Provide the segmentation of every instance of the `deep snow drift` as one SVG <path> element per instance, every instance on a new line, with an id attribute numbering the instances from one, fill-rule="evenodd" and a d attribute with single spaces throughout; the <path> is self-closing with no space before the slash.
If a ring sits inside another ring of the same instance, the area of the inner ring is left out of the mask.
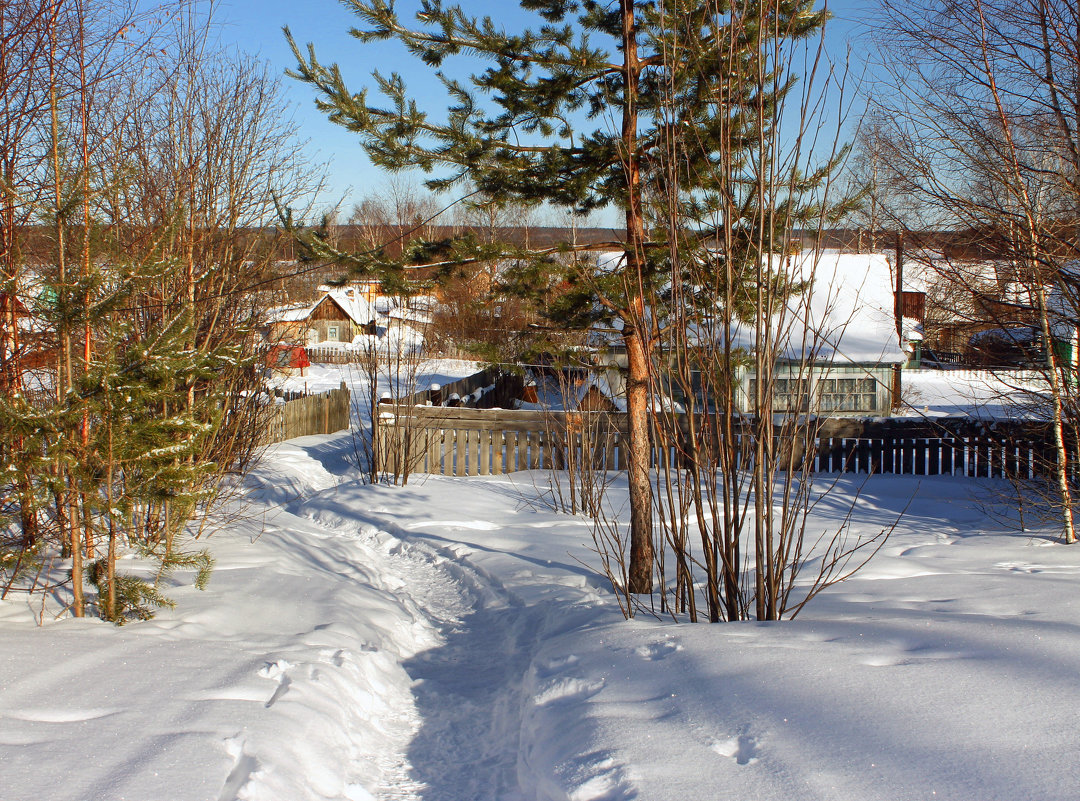
<path id="1" fill-rule="evenodd" d="M 819 597 L 796 621 L 779 624 L 676 625 L 645 618 L 626 624 L 593 564 L 587 520 L 555 513 L 536 499 L 548 481 L 543 474 L 521 473 L 502 478 L 422 479 L 403 487 L 363 486 L 349 473 L 347 433 L 278 444 L 252 478 L 259 488 L 243 519 L 216 532 L 208 542 L 219 562 L 207 592 L 193 590 L 190 574 L 177 573 L 169 591 L 178 604 L 150 622 L 118 628 L 98 621 L 52 620 L 55 611 L 17 598 L 0 603 L 0 797 L 5 801 L 407 799 L 442 801 L 766 799 L 1015 801 L 1080 798 L 1074 758 L 1080 743 L 1080 630 L 1077 619 L 1080 550 L 1056 545 L 1047 530 L 1022 535 L 996 524 L 992 481 L 874 477 L 862 486 L 853 524 L 875 531 L 909 508 L 886 547 L 863 573 Z M 863 481 L 844 478 L 815 510 L 815 526 L 834 526 Z"/>

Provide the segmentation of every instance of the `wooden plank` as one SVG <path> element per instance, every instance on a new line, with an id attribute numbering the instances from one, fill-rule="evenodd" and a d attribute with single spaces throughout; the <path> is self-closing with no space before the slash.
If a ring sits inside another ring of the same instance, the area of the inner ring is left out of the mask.
<path id="1" fill-rule="evenodd" d="M 828 438 L 823 436 L 819 430 L 816 442 L 816 471 L 820 473 L 826 473 L 830 472 L 830 442 Z"/>
<path id="2" fill-rule="evenodd" d="M 406 437 L 409 430 L 406 426 L 395 426 L 394 451 L 394 469 L 395 475 L 404 475 L 407 469 L 406 456 Z"/>
<path id="3" fill-rule="evenodd" d="M 540 443 L 540 432 L 530 431 L 526 433 L 526 442 L 528 451 L 527 462 L 529 470 L 536 470 L 541 468 L 540 451 L 539 445 Z"/>
<path id="4" fill-rule="evenodd" d="M 927 449 L 928 451 L 927 440 L 924 438 L 912 439 L 913 447 L 914 473 L 917 475 L 926 475 Z"/>
<path id="5" fill-rule="evenodd" d="M 379 473 L 383 473 L 388 472 L 389 461 L 389 457 L 392 447 L 391 442 L 393 435 L 393 425 L 391 421 L 381 421 L 378 440 L 377 444 L 378 446 L 376 468 Z"/>
<path id="6" fill-rule="evenodd" d="M 844 441 L 842 437 L 837 436 L 830 439 L 830 472 L 835 473 L 840 473 L 845 472 L 844 447 Z"/>
<path id="7" fill-rule="evenodd" d="M 465 473 L 465 432 L 459 429 L 454 429 L 454 475 L 462 477 Z"/>
<path id="8" fill-rule="evenodd" d="M 484 430 L 479 433 L 478 471 L 480 475 L 491 475 L 490 463 L 492 432 L 488 430 Z"/>
<path id="9" fill-rule="evenodd" d="M 865 438 L 858 439 L 857 472 L 867 474 L 872 473 L 871 454 L 871 443 L 869 439 Z"/>
<path id="10" fill-rule="evenodd" d="M 427 434 L 425 463 L 429 474 L 437 475 L 441 474 L 441 444 L 442 432 L 436 429 L 428 429 L 424 432 Z"/>
<path id="11" fill-rule="evenodd" d="M 943 440 L 939 438 L 927 440 L 927 475 L 939 475 L 941 472 L 941 459 Z"/>
<path id="12" fill-rule="evenodd" d="M 617 442 L 617 450 L 616 469 L 620 471 L 626 470 L 628 461 L 627 456 L 627 437 L 622 436 L 620 432 Z"/>
<path id="13" fill-rule="evenodd" d="M 940 448 L 941 456 L 941 465 L 940 472 L 944 475 L 953 475 L 956 468 L 956 462 L 957 444 L 955 436 L 949 435 L 941 439 L 941 444 Z"/>
<path id="14" fill-rule="evenodd" d="M 579 465 L 574 449 L 574 443 L 577 432 L 569 427 L 562 427 L 553 431 L 555 454 L 554 468 L 558 470 L 566 470 L 571 471 Z"/>
<path id="15" fill-rule="evenodd" d="M 1004 445 L 999 438 L 991 436 L 988 440 L 989 460 L 989 476 L 995 478 L 1001 478 L 1005 476 L 1004 463 Z"/>
<path id="16" fill-rule="evenodd" d="M 506 453 L 505 472 L 509 473 L 518 471 L 518 432 L 504 432 L 504 437 L 506 444 Z"/>
<path id="17" fill-rule="evenodd" d="M 395 442 L 398 430 L 397 426 L 392 423 L 383 428 L 382 446 L 383 450 L 380 468 L 380 472 L 392 474 L 394 472 L 393 459 L 395 451 Z"/>
<path id="18" fill-rule="evenodd" d="M 885 440 L 879 437 L 876 437 L 868 440 L 870 451 L 870 459 L 869 470 L 871 474 L 878 475 L 882 473 L 883 469 L 883 456 Z"/>
<path id="19" fill-rule="evenodd" d="M 492 474 L 501 476 L 504 472 L 504 460 L 505 436 L 502 431 L 493 431 L 491 435 L 493 448 Z"/>
<path id="20" fill-rule="evenodd" d="M 440 429 L 440 474 L 446 476 L 450 476 L 454 475 L 455 444 L 455 435 L 453 429 Z"/>
<path id="21" fill-rule="evenodd" d="M 480 432 L 476 430 L 470 430 L 466 432 L 466 447 L 467 475 L 471 476 L 475 476 L 479 474 L 478 465 L 479 437 Z"/>
<path id="22" fill-rule="evenodd" d="M 496 421 L 466 420 L 451 418 L 434 418 L 411 415 L 401 415 L 402 419 L 410 426 L 416 428 L 453 428 L 463 430 L 503 430 L 526 431 L 543 431 L 547 429 L 546 425 L 530 423 L 526 425 L 512 423 L 500 423 Z"/>
<path id="23" fill-rule="evenodd" d="M 1031 479 L 1035 477 L 1035 471 L 1036 443 L 1028 440 L 1021 440 L 1019 444 L 1019 474 L 1021 478 L 1027 479 Z"/>
<path id="24" fill-rule="evenodd" d="M 1003 444 L 1004 460 L 1003 469 L 1006 477 L 1013 478 L 1019 478 L 1019 467 L 1020 463 L 1019 452 L 1019 443 L 1014 439 L 1010 438 L 1006 438 Z"/>
<path id="25" fill-rule="evenodd" d="M 428 431 L 426 465 L 427 472 L 431 474 L 441 474 L 442 470 L 441 465 L 441 449 L 442 431 L 429 429 Z"/>
<path id="26" fill-rule="evenodd" d="M 442 429 L 442 449 L 443 453 L 442 458 L 443 463 L 442 470 L 442 475 L 449 476 L 455 475 L 456 455 L 456 430 L 451 428 Z"/>
<path id="27" fill-rule="evenodd" d="M 543 468 L 550 470 L 556 469 L 555 457 L 558 449 L 555 446 L 556 430 L 553 426 L 541 433 L 542 443 Z"/>

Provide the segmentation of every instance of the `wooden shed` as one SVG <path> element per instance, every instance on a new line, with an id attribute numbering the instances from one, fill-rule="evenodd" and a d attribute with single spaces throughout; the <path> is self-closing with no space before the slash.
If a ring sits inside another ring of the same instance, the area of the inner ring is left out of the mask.
<path id="1" fill-rule="evenodd" d="M 309 345 L 325 342 L 350 342 L 359 333 L 364 323 L 356 320 L 340 301 L 332 293 L 327 293 L 317 302 L 308 314 L 306 340 Z"/>
<path id="2" fill-rule="evenodd" d="M 359 333 L 374 333 L 373 305 L 352 287 L 328 289 L 314 304 L 281 308 L 271 311 L 269 337 L 270 341 L 285 341 L 310 345 L 331 342 L 350 343 Z"/>

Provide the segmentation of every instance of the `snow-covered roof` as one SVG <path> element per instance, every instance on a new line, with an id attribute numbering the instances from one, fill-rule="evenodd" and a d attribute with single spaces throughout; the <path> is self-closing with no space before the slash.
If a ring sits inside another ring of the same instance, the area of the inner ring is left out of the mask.
<path id="1" fill-rule="evenodd" d="M 858 363 L 900 363 L 906 360 L 896 329 L 890 264 L 887 255 L 878 253 L 851 254 L 834 251 L 810 252 L 777 258 L 777 262 L 793 280 L 812 282 L 804 292 L 791 298 L 783 309 L 773 317 L 770 333 L 780 358 L 795 359 L 812 358 L 818 361 Z M 740 322 L 735 333 L 735 346 L 754 351 L 758 341 L 752 324 Z"/>
<path id="2" fill-rule="evenodd" d="M 1075 289 L 1071 290 L 1064 289 L 1060 284 L 1051 288 L 1046 295 L 1046 304 L 1052 336 L 1061 340 L 1072 341 L 1077 335 L 1080 299 L 1077 295 Z M 1072 263 L 1064 268 L 1062 272 L 1066 275 L 1066 279 L 1072 286 L 1076 285 L 1076 263 Z"/>
<path id="3" fill-rule="evenodd" d="M 902 338 L 904 342 L 921 341 L 925 338 L 924 333 L 923 323 L 917 319 L 909 317 L 902 317 Z"/>
<path id="4" fill-rule="evenodd" d="M 327 288 L 326 294 L 336 302 L 357 325 L 365 325 L 371 322 L 376 316 L 372 303 L 367 300 L 353 288 L 347 286 Z"/>
<path id="5" fill-rule="evenodd" d="M 905 257 L 903 265 L 902 288 L 904 292 L 926 292 L 929 285 L 933 282 L 934 274 L 932 266 L 933 260 L 942 258 L 940 254 L 933 254 L 923 251 Z M 892 286 L 895 286 L 895 261 L 890 253 L 888 257 L 890 265 L 890 275 L 892 282 Z"/>
<path id="6" fill-rule="evenodd" d="M 852 254 L 835 251 L 811 252 L 776 258 L 776 262 L 795 281 L 812 281 L 812 287 L 790 299 L 783 311 L 774 317 L 771 331 L 779 347 L 779 357 L 793 359 L 810 356 L 818 360 L 858 363 L 899 363 L 907 361 L 896 330 L 891 256 L 881 253 Z M 611 326 L 590 330 L 590 343 L 595 346 L 616 344 L 622 321 L 615 321 Z M 756 344 L 753 325 L 745 322 L 736 324 L 733 345 L 751 352 Z M 603 253 L 597 258 L 602 269 L 616 267 L 623 253 Z M 907 327 L 913 338 L 920 338 L 921 327 L 916 324 Z"/>
<path id="7" fill-rule="evenodd" d="M 301 322 L 307 320 L 313 307 L 312 304 L 295 304 L 297 305 L 282 306 L 269 309 L 266 316 L 269 323 L 280 323 Z"/>
<path id="8" fill-rule="evenodd" d="M 365 325 L 375 319 L 375 311 L 372 304 L 363 298 L 355 290 L 348 287 L 320 287 L 324 294 L 315 303 L 289 305 L 270 309 L 267 314 L 267 319 L 272 323 L 304 322 L 310 318 L 311 312 L 329 297 L 341 308 L 352 321 L 358 325 Z"/>
<path id="9" fill-rule="evenodd" d="M 1010 327 L 1002 327 L 981 331 L 971 335 L 968 342 L 973 345 L 984 345 L 996 342 L 1002 342 L 1017 345 L 1027 345 L 1037 342 L 1041 335 L 1041 331 L 1037 327 L 1031 326 L 1014 326 Z"/>
<path id="10" fill-rule="evenodd" d="M 570 387 L 565 400 L 567 408 L 574 409 L 578 408 L 591 390 L 595 390 L 605 398 L 611 401 L 616 411 L 623 412 L 627 410 L 624 386 L 613 387 L 607 375 L 591 371 L 586 374 L 585 378 Z"/>
<path id="11" fill-rule="evenodd" d="M 437 305 L 437 300 L 431 296 L 415 296 L 408 298 L 380 297 L 376 299 L 375 308 L 382 317 L 422 325 L 430 323 L 432 312 Z"/>

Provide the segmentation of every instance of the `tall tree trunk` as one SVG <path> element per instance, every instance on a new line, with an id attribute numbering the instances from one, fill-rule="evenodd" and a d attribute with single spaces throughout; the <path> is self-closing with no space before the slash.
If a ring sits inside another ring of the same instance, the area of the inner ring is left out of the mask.
<path id="1" fill-rule="evenodd" d="M 1066 440 L 1066 429 L 1063 400 L 1065 389 L 1062 385 L 1062 378 L 1054 349 L 1054 345 L 1045 290 L 1040 283 L 1036 290 L 1040 318 L 1041 332 L 1045 343 L 1047 371 L 1051 386 L 1052 414 L 1052 424 L 1056 457 L 1054 471 L 1061 510 L 1064 542 L 1071 545 L 1077 541 L 1073 507 L 1074 501 L 1069 479 L 1071 468 L 1068 444 Z"/>
<path id="2" fill-rule="evenodd" d="M 59 110 L 57 62 L 57 30 L 59 22 L 60 0 L 54 0 L 50 13 L 48 26 L 49 42 L 49 91 L 51 156 L 53 176 L 57 271 L 57 300 L 60 309 L 58 335 L 60 347 L 57 377 L 57 400 L 62 403 L 67 402 L 72 383 L 71 336 L 69 321 L 69 295 L 67 283 L 64 226 L 62 215 L 62 185 L 60 151 Z M 69 489 L 58 496 L 58 504 L 67 507 L 70 515 L 67 521 L 72 563 L 72 610 L 76 617 L 84 617 L 82 533 L 78 521 L 77 508 Z M 58 507 L 58 519 L 63 519 Z"/>
<path id="3" fill-rule="evenodd" d="M 631 520 L 628 588 L 631 593 L 651 593 L 652 587 L 653 546 L 652 541 L 652 490 L 649 473 L 650 449 L 649 404 L 649 377 L 651 349 L 647 346 L 648 338 L 639 334 L 636 329 L 629 329 L 624 336 L 628 359 L 627 400 L 628 426 L 628 443 L 627 466 Z"/>
<path id="4" fill-rule="evenodd" d="M 651 333 L 646 327 L 641 283 L 645 238 L 637 128 L 637 88 L 640 68 L 638 54 L 633 0 L 621 0 L 626 101 L 623 105 L 622 132 L 623 155 L 627 178 L 626 236 L 627 240 L 624 273 L 628 308 L 624 316 L 624 340 L 628 360 L 627 403 L 629 444 L 627 463 L 631 520 L 628 589 L 630 593 L 640 594 L 651 593 L 653 556 L 652 531 L 652 490 L 649 474 L 649 382 L 652 356 Z"/>

